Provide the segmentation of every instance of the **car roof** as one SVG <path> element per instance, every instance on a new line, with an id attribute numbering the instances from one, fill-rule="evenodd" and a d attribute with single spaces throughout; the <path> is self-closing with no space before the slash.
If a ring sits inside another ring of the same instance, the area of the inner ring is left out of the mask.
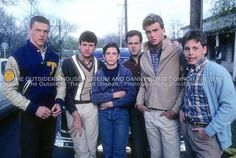
<path id="1" fill-rule="evenodd" d="M 120 60 L 118 61 L 122 62 L 122 63 L 130 58 L 130 53 L 128 49 L 129 48 L 119 48 L 120 50 Z M 101 48 L 96 48 L 93 54 L 97 59 L 104 61 L 103 56 L 103 49 Z"/>

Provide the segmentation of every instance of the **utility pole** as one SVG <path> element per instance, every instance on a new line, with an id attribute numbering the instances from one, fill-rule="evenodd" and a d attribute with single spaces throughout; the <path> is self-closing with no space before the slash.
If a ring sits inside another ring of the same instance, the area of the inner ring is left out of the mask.
<path id="1" fill-rule="evenodd" d="M 203 11 L 203 1 L 201 0 L 191 0 L 190 3 L 190 29 L 195 28 L 197 28 L 202 29 L 202 25 Z"/>
<path id="2" fill-rule="evenodd" d="M 125 16 L 125 36 L 128 31 L 128 23 L 127 10 L 127 0 L 124 0 Z M 125 42 L 124 46 L 127 47 L 127 45 L 125 41 L 124 44 Z"/>

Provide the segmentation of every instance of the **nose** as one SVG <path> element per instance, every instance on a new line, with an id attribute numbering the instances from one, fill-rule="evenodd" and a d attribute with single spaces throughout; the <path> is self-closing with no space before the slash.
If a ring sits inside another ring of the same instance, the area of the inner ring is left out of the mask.
<path id="1" fill-rule="evenodd" d="M 154 32 L 151 31 L 150 33 L 150 37 L 153 37 L 154 36 Z"/>
<path id="2" fill-rule="evenodd" d="M 194 54 L 193 53 L 193 50 L 191 48 L 188 53 L 190 55 Z"/>
<path id="3" fill-rule="evenodd" d="M 40 31 L 40 36 L 43 37 L 46 35 L 44 31 L 42 31 L 44 30 Z"/>

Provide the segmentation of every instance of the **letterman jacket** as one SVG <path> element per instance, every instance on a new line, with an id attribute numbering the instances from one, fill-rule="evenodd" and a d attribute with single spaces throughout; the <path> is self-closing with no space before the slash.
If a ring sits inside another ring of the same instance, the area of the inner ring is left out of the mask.
<path id="1" fill-rule="evenodd" d="M 52 106 L 56 103 L 63 105 L 64 101 L 63 102 L 65 91 L 65 85 L 62 77 L 60 71 L 59 59 L 58 55 L 53 52 L 49 49 L 45 49 L 45 58 L 43 61 L 40 51 L 28 40 L 26 45 L 23 46 L 16 50 L 10 58 L 8 59 L 4 76 L 3 93 L 7 99 L 11 101 L 13 105 L 14 105 L 25 111 L 35 114 L 39 106 L 46 106 L 51 109 Z"/>

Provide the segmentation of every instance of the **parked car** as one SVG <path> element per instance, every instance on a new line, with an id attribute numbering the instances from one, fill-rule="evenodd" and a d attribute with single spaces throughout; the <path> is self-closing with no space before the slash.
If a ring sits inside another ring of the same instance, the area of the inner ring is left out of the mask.
<path id="1" fill-rule="evenodd" d="M 54 145 L 57 147 L 62 148 L 69 148 L 73 149 L 73 143 L 69 133 L 68 130 L 67 122 L 65 114 L 65 107 L 62 108 L 62 113 L 59 118 L 58 121 L 58 125 L 57 130 L 56 137 Z M 120 61 L 118 62 L 122 63 L 127 60 L 129 59 L 130 55 L 129 50 L 126 48 L 120 48 Z M 103 61 L 103 55 L 102 48 L 97 48 L 94 53 L 94 56 L 99 59 Z M 181 135 L 181 146 L 180 144 L 181 155 L 183 155 L 186 150 L 184 140 L 183 142 L 183 138 Z M 131 131 L 130 133 L 129 131 L 129 142 L 126 148 L 126 152 L 129 153 L 131 153 L 130 140 Z M 103 150 L 100 141 L 98 141 L 98 145 L 97 150 L 98 152 L 102 152 Z"/>
<path id="2" fill-rule="evenodd" d="M 68 131 L 68 128 L 65 113 L 65 106 L 64 108 L 63 106 L 61 115 L 58 120 L 58 125 L 55 142 L 54 145 L 58 147 L 65 148 L 73 148 L 73 144 L 72 140 Z M 122 63 L 127 60 L 129 59 L 130 55 L 129 50 L 126 48 L 120 48 L 120 58 L 119 62 Z M 94 53 L 94 56 L 98 59 L 104 61 L 103 58 L 103 53 L 102 48 L 97 48 Z M 101 152 L 102 152 L 102 147 L 100 143 L 98 143 L 98 151 Z M 127 146 L 127 152 L 130 152 L 131 150 L 131 148 Z"/>
<path id="3" fill-rule="evenodd" d="M 14 106 L 7 100 L 6 99 L 3 95 L 2 92 L 3 84 L 4 76 L 5 68 L 7 60 L 6 58 L 0 58 L 0 118 L 2 118 L 9 114 L 11 112 L 15 110 L 17 108 Z"/>

